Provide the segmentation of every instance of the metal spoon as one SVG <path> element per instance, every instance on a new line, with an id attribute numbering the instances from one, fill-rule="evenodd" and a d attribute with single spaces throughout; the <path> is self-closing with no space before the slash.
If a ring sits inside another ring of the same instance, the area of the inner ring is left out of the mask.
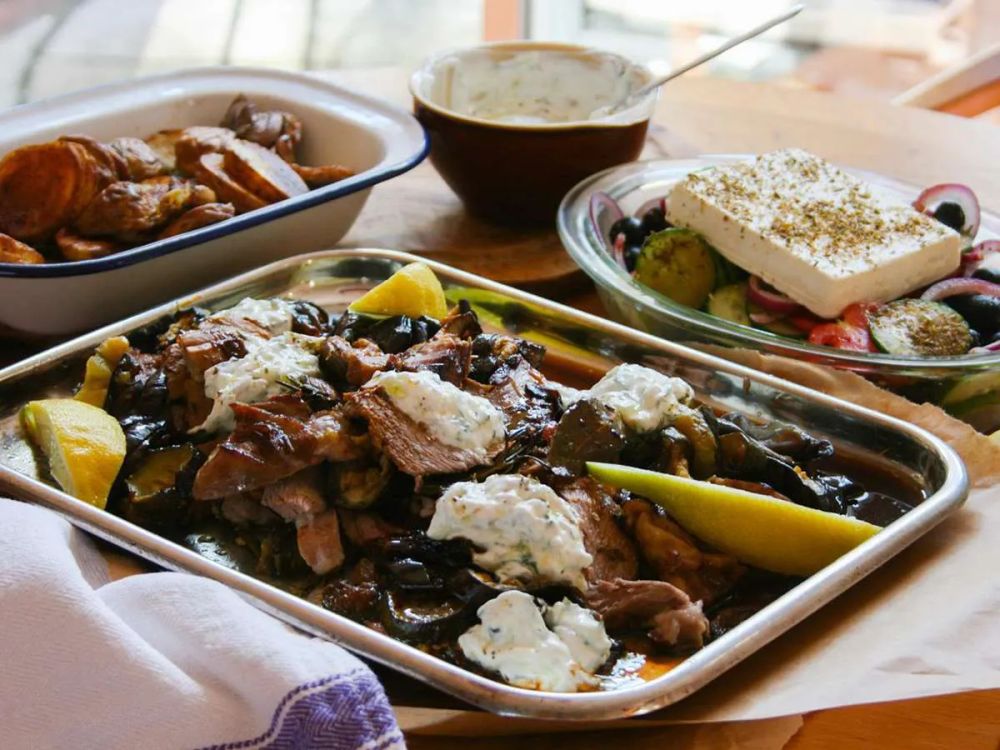
<path id="1" fill-rule="evenodd" d="M 787 11 L 778 15 L 742 34 L 727 41 L 723 44 L 659 78 L 646 85 L 610 106 L 608 114 L 617 111 L 633 100 L 638 99 L 669 81 L 710 60 L 738 45 L 761 34 L 770 29 L 794 17 L 804 8 L 804 4 L 797 4 Z"/>

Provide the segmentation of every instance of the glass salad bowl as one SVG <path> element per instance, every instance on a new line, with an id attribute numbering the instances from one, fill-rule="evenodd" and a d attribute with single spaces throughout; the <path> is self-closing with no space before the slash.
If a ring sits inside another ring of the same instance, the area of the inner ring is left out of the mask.
<path id="1" fill-rule="evenodd" d="M 689 344 L 709 344 L 760 351 L 856 372 L 884 387 L 915 401 L 935 403 L 984 432 L 1000 430 L 1000 352 L 976 353 L 947 357 L 919 357 L 844 350 L 815 345 L 808 341 L 737 323 L 679 303 L 638 282 L 614 260 L 603 237 L 598 232 L 591 217 L 591 197 L 599 191 L 608 194 L 628 216 L 650 201 L 665 197 L 673 185 L 693 171 L 749 158 L 749 155 L 708 155 L 695 158 L 639 162 L 615 167 L 596 174 L 575 186 L 563 199 L 556 218 L 561 240 L 573 259 L 593 281 L 611 318 L 666 339 Z M 918 187 L 864 170 L 846 169 L 880 191 L 909 203 L 922 192 Z M 1000 237 L 1000 216 L 983 210 L 976 242 Z M 607 217 L 594 217 L 603 227 Z"/>

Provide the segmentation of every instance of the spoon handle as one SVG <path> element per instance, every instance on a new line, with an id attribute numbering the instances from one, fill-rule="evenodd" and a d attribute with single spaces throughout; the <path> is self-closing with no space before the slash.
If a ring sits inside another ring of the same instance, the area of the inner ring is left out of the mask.
<path id="1" fill-rule="evenodd" d="M 799 13 L 804 8 L 803 4 L 797 4 L 787 11 L 763 23 L 740 35 L 729 40 L 720 46 L 706 53 L 678 68 L 672 70 L 664 76 L 648 84 L 632 94 L 627 98 L 632 99 L 639 98 L 669 81 L 710 60 L 736 46 L 790 19 Z"/>

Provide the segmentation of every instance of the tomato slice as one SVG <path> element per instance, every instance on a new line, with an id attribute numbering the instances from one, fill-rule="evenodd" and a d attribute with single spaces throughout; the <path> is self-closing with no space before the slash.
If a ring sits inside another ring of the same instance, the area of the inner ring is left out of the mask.
<path id="1" fill-rule="evenodd" d="M 810 334 L 815 327 L 829 321 L 819 318 L 807 312 L 798 312 L 798 313 L 787 316 L 787 320 L 799 330 L 806 334 Z"/>
<path id="2" fill-rule="evenodd" d="M 840 317 L 845 322 L 849 325 L 868 330 L 868 313 L 880 306 L 876 303 L 856 303 L 845 308 Z"/>
<path id="3" fill-rule="evenodd" d="M 854 351 L 877 351 L 868 330 L 867 325 L 863 327 L 852 325 L 844 321 L 821 324 L 813 328 L 808 339 L 812 344 Z"/>

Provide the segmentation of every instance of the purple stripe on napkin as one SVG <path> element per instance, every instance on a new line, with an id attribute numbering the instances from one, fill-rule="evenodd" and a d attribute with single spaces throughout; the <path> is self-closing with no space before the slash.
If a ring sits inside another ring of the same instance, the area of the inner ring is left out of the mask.
<path id="1" fill-rule="evenodd" d="M 316 750 L 328 748 L 332 750 L 388 750 L 405 747 L 405 742 L 380 684 L 369 670 L 362 668 L 300 685 L 285 695 L 274 712 L 269 728 L 261 735 L 251 739 L 209 746 L 201 750 Z"/>

